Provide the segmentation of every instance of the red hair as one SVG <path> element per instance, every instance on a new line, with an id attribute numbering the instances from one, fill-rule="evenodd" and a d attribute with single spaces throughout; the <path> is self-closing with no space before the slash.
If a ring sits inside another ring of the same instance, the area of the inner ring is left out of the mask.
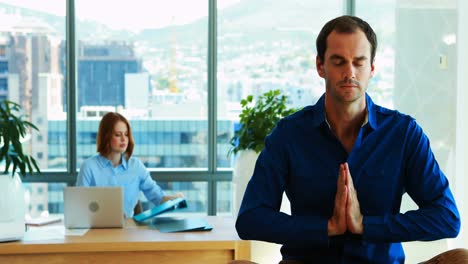
<path id="1" fill-rule="evenodd" d="M 114 128 L 115 124 L 121 121 L 125 123 L 127 127 L 128 133 L 128 144 L 127 148 L 125 152 L 125 156 L 127 160 L 130 158 L 133 152 L 134 144 L 134 140 L 132 134 L 130 125 L 128 121 L 125 117 L 118 113 L 114 112 L 107 112 L 102 118 L 100 122 L 98 131 L 96 144 L 97 146 L 97 150 L 102 156 L 107 157 L 111 152 L 111 148 L 110 144 L 112 136 L 114 132 Z"/>

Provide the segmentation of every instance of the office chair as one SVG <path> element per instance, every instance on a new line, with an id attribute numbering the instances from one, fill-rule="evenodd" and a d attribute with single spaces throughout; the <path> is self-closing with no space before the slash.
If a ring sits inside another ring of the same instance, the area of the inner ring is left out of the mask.
<path id="1" fill-rule="evenodd" d="M 456 248 L 458 249 L 453 249 L 442 253 L 434 257 L 427 261 L 419 263 L 422 264 L 459 264 L 468 263 L 468 249 L 460 248 Z"/>
<path id="2" fill-rule="evenodd" d="M 134 215 L 136 215 L 142 212 L 143 212 L 142 204 L 140 200 L 138 200 L 138 201 L 134 208 Z"/>

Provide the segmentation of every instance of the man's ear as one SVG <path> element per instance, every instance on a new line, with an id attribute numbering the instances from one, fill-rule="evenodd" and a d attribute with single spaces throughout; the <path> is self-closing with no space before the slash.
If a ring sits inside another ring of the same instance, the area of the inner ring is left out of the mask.
<path id="1" fill-rule="evenodd" d="M 316 68 L 318 73 L 320 77 L 324 78 L 324 74 L 323 63 L 322 63 L 320 58 L 318 57 L 320 56 L 316 56 Z"/>
<path id="2" fill-rule="evenodd" d="M 371 78 L 374 76 L 375 68 L 374 64 L 372 62 L 371 67 Z"/>

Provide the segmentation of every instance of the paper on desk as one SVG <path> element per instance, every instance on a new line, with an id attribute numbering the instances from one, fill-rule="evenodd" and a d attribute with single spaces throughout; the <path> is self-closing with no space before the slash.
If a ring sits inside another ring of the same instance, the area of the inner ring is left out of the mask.
<path id="1" fill-rule="evenodd" d="M 67 229 L 63 226 L 43 226 L 41 227 L 29 227 L 24 236 L 22 240 L 25 241 L 53 240 L 62 239 L 66 236 L 82 236 L 87 233 L 89 229 Z"/>
<path id="2" fill-rule="evenodd" d="M 25 219 L 25 222 L 27 225 L 38 226 L 54 223 L 59 222 L 63 219 L 62 218 L 61 216 L 46 216 L 48 217 L 30 218 Z"/>
<path id="3" fill-rule="evenodd" d="M 90 230 L 88 229 L 65 229 L 65 235 L 68 236 L 82 236 L 88 232 Z"/>
<path id="4" fill-rule="evenodd" d="M 66 229 L 62 226 L 46 226 L 42 227 L 29 227 L 24 236 L 22 240 L 25 241 L 52 240 L 59 240 L 64 238 L 65 230 Z"/>

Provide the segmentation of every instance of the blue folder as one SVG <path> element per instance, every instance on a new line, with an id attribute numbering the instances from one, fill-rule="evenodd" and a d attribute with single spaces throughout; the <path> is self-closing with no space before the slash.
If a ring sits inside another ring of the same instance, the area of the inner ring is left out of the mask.
<path id="1" fill-rule="evenodd" d="M 213 227 L 207 223 L 205 219 L 197 217 L 191 217 L 180 219 L 157 219 L 161 217 L 156 217 L 154 221 L 150 224 L 150 228 L 159 229 L 159 231 L 164 233 L 179 232 L 207 231 L 211 231 Z"/>
<path id="2" fill-rule="evenodd" d="M 187 203 L 185 199 L 183 198 L 175 198 L 177 199 L 170 200 L 143 212 L 132 217 L 136 222 L 140 223 L 155 216 L 159 215 L 165 212 L 181 208 L 185 208 L 187 207 Z"/>

